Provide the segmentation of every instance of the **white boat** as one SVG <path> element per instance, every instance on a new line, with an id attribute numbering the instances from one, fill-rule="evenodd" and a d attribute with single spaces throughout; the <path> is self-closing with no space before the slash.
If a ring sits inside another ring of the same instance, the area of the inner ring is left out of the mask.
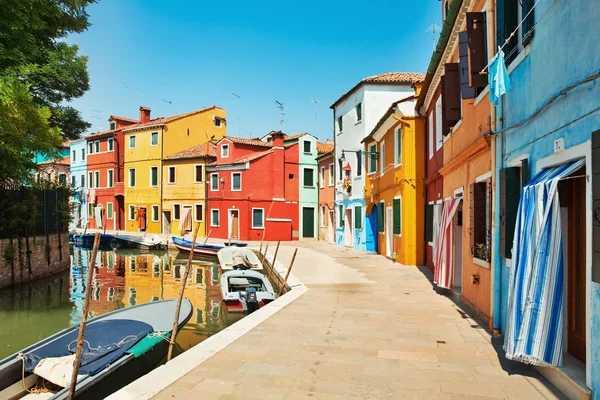
<path id="1" fill-rule="evenodd" d="M 229 312 L 246 312 L 250 313 L 262 307 L 276 299 L 275 293 L 273 288 L 267 277 L 259 272 L 251 270 L 232 270 L 223 273 L 221 279 L 221 288 L 224 302 Z"/>
<path id="2" fill-rule="evenodd" d="M 262 271 L 263 267 L 257 256 L 251 249 L 243 247 L 226 247 L 221 249 L 217 252 L 217 256 L 222 270 L 225 271 L 229 270 L 233 270 L 233 253 L 237 251 L 238 252 L 247 257 L 252 266 L 251 270 L 256 271 Z"/>

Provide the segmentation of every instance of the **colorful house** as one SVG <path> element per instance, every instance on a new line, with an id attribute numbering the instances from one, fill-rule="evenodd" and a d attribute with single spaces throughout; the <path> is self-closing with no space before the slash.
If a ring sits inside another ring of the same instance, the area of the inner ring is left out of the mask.
<path id="1" fill-rule="evenodd" d="M 224 109 L 214 106 L 166 118 L 150 119 L 150 108 L 140 107 L 142 114 L 141 123 L 124 129 L 125 143 L 125 208 L 127 215 L 125 227 L 127 231 L 157 233 L 163 232 L 162 225 L 162 219 L 167 220 L 169 210 L 162 210 L 162 189 L 164 180 L 162 159 L 186 149 L 213 139 L 219 139 L 226 135 L 226 114 Z"/>
<path id="2" fill-rule="evenodd" d="M 335 130 L 335 158 L 337 166 L 335 193 L 336 219 L 336 244 L 355 248 L 361 250 L 376 251 L 377 237 L 373 235 L 372 218 L 365 218 L 366 205 L 364 193 L 364 161 L 361 141 L 372 131 L 379 120 L 393 102 L 414 94 L 413 84 L 423 81 L 423 74 L 413 73 L 390 72 L 365 78 L 334 102 L 330 107 L 333 111 Z"/>
<path id="3" fill-rule="evenodd" d="M 211 237 L 245 240 L 297 240 L 300 234 L 299 217 L 299 193 L 300 189 L 299 162 L 299 144 L 284 145 L 285 134 L 278 132 L 271 132 L 270 141 L 257 139 L 248 139 L 233 137 L 225 137 L 218 141 L 216 151 L 217 160 L 207 167 L 208 186 L 207 229 L 211 232 Z"/>
<path id="4" fill-rule="evenodd" d="M 196 223 L 200 223 L 198 235 L 203 236 L 207 233 L 205 223 L 205 213 L 207 200 L 206 195 L 206 164 L 216 161 L 216 142 L 209 141 L 163 158 L 163 173 L 164 179 L 162 185 L 162 225 L 163 233 L 177 235 L 182 235 L 193 230 Z M 186 218 L 188 212 L 190 216 Z"/>
<path id="5" fill-rule="evenodd" d="M 70 141 L 66 140 L 57 148 L 55 152 L 49 153 L 35 153 L 33 156 L 33 163 L 40 164 L 44 163 L 69 156 L 70 146 Z"/>
<path id="6" fill-rule="evenodd" d="M 315 158 L 318 164 L 319 178 L 319 240 L 324 240 L 330 243 L 335 243 L 335 202 L 334 187 L 335 183 L 334 164 L 334 148 L 333 141 L 331 139 L 324 143 L 317 143 L 317 150 L 318 156 Z"/>
<path id="7" fill-rule="evenodd" d="M 415 112 L 416 95 L 414 94 L 393 103 L 377 124 L 371 133 L 362 141 L 367 162 L 366 167 L 365 187 L 366 207 L 372 219 L 371 228 L 377 228 L 377 232 L 372 233 L 377 239 L 377 252 L 405 265 L 423 265 L 423 253 L 424 185 L 425 155 L 424 122 Z"/>
<path id="8" fill-rule="evenodd" d="M 66 185 L 68 185 L 70 181 L 70 160 L 69 156 L 60 158 L 46 161 L 39 163 L 39 167 L 36 173 L 37 180 L 45 180 L 60 183 Z"/>
<path id="9" fill-rule="evenodd" d="M 87 206 L 86 215 L 89 228 L 102 228 L 110 230 L 123 230 L 125 226 L 125 207 L 123 183 L 124 179 L 124 142 L 123 129 L 138 123 L 138 120 L 117 116 L 109 116 L 109 130 L 98 132 L 86 137 L 86 150 L 80 154 L 86 155 L 87 185 Z"/>
<path id="10" fill-rule="evenodd" d="M 85 183 L 87 173 L 86 150 L 86 138 L 75 140 L 70 142 L 70 169 L 72 193 L 71 200 L 71 227 L 78 228 L 85 226 L 87 222 L 87 189 Z"/>
<path id="11" fill-rule="evenodd" d="M 504 48 L 507 70 L 512 86 L 493 109 L 496 163 L 495 186 L 495 202 L 493 256 L 494 272 L 493 327 L 503 335 L 510 346 L 509 356 L 522 353 L 518 346 L 513 353 L 514 336 L 510 329 L 521 329 L 512 300 L 516 296 L 535 299 L 539 294 L 541 301 L 532 303 L 536 312 L 531 324 L 545 333 L 534 337 L 552 358 L 540 371 L 570 398 L 600 398 L 600 221 L 598 215 L 600 196 L 600 121 L 599 48 L 600 26 L 594 22 L 600 18 L 600 8 L 593 2 L 566 2 L 554 8 L 554 2 L 542 0 L 532 8 L 532 2 L 513 2 L 497 0 L 497 28 L 493 37 L 498 37 L 498 43 L 489 43 L 494 52 L 508 37 L 512 38 Z M 545 208 L 552 217 L 545 226 L 538 219 L 533 223 L 549 240 L 542 242 L 531 240 L 529 248 L 517 239 L 516 233 L 532 233 L 518 220 L 519 208 L 527 215 L 539 215 Z M 556 189 L 545 192 L 547 199 L 537 198 L 532 207 L 518 201 L 525 185 L 536 191 L 545 186 L 551 188 L 551 180 L 539 173 L 552 171 L 558 181 Z M 542 291 L 539 285 L 519 285 L 532 276 L 542 276 L 550 289 Z M 537 354 L 526 349 L 522 357 L 527 360 Z M 560 304 L 557 308 L 549 309 L 547 304 Z M 536 316 L 544 316 L 549 323 L 545 323 Z M 571 170 L 563 173 L 569 165 Z"/>
<path id="12" fill-rule="evenodd" d="M 491 320 L 491 302 L 492 186 L 492 160 L 491 141 L 492 131 L 487 76 L 480 73 L 488 64 L 489 54 L 497 47 L 492 43 L 488 43 L 488 37 L 495 37 L 495 25 L 493 15 L 483 2 L 453 1 L 449 7 L 442 10 L 444 20 L 443 33 L 431 60 L 424 83 L 417 102 L 417 109 L 427 122 L 428 142 L 427 155 L 432 159 L 434 150 L 443 152 L 443 164 L 438 171 L 443 180 L 441 193 L 438 179 L 429 175 L 428 203 L 436 205 L 435 212 L 430 205 L 427 212 L 427 236 L 431 237 L 431 232 L 436 229 L 433 239 L 434 282 L 440 287 L 448 289 L 488 324 Z"/>

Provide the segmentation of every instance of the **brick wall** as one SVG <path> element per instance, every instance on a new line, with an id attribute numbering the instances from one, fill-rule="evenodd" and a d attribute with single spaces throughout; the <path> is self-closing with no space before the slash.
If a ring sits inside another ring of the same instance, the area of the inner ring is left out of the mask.
<path id="1" fill-rule="evenodd" d="M 28 238 L 12 239 L 0 239 L 0 288 L 2 288 L 29 282 L 41 278 L 46 277 L 68 268 L 70 264 L 70 257 L 68 237 L 68 233 L 52 234 Z"/>

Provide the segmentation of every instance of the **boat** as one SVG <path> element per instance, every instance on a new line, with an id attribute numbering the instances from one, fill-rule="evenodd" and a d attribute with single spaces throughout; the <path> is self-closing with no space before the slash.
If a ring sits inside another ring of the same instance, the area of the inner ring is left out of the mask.
<path id="1" fill-rule="evenodd" d="M 243 247 L 247 246 L 247 243 L 237 242 L 232 242 L 225 245 L 219 245 L 199 243 L 197 241 L 194 247 L 194 254 L 215 256 L 220 249 L 224 248 L 229 245 L 239 247 Z M 191 252 L 192 242 L 182 238 L 173 236 L 172 239 L 175 246 L 180 252 L 188 254 Z"/>
<path id="2" fill-rule="evenodd" d="M 86 234 L 75 234 L 71 237 L 76 247 L 92 248 L 94 243 L 95 238 L 95 234 L 91 233 Z M 100 246 L 109 247 L 115 236 L 108 234 L 100 234 Z"/>
<path id="3" fill-rule="evenodd" d="M 89 399 L 102 399 L 151 371 L 162 361 L 167 352 L 176 306 L 176 300 L 165 300 L 152 302 L 114 311 L 88 320 L 86 328 L 84 345 L 76 389 L 75 397 Z M 0 399 L 12 399 L 26 397 L 41 398 L 27 393 L 35 387 L 51 389 L 43 395 L 43 399 L 62 400 L 67 398 L 72 371 L 79 325 L 66 329 L 36 343 L 0 361 Z M 179 316 L 179 328 L 183 327 L 191 317 L 193 308 L 190 300 L 184 299 L 181 305 Z"/>
<path id="4" fill-rule="evenodd" d="M 263 266 L 255 253 L 250 249 L 246 247 L 239 248 L 229 247 L 220 249 L 217 253 L 217 257 L 222 270 L 225 271 L 229 270 L 233 270 L 233 252 L 238 251 L 248 258 L 249 261 L 252 266 L 251 270 L 258 271 L 263 271 Z"/>
<path id="5" fill-rule="evenodd" d="M 242 312 L 251 313 L 271 302 L 275 300 L 276 298 L 273 288 L 267 277 L 259 272 L 251 270 L 232 270 L 223 273 L 221 279 L 221 289 L 224 302 L 229 312 Z"/>

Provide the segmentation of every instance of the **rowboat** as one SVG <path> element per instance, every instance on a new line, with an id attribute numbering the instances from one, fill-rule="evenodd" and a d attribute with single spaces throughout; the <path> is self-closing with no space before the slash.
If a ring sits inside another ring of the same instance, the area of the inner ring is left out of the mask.
<path id="1" fill-rule="evenodd" d="M 95 238 L 95 234 L 91 233 L 87 234 L 75 234 L 71 237 L 76 247 L 87 247 L 92 248 Z M 114 236 L 109 234 L 100 234 L 100 246 L 109 246 L 111 242 L 114 238 Z"/>
<path id="2" fill-rule="evenodd" d="M 222 270 L 225 271 L 233 269 L 233 253 L 236 251 L 240 252 L 243 256 L 247 257 L 248 261 L 252 264 L 252 270 L 259 271 L 263 270 L 262 264 L 255 253 L 251 249 L 244 247 L 240 248 L 230 247 L 226 247 L 221 249 L 217 252 L 217 257 Z"/>
<path id="3" fill-rule="evenodd" d="M 194 249 L 194 254 L 203 255 L 216 256 L 217 252 L 221 249 L 229 245 L 239 247 L 243 247 L 247 246 L 247 243 L 238 242 L 234 242 L 228 243 L 224 245 L 217 245 L 200 243 L 196 242 Z M 189 254 L 191 252 L 192 242 L 185 239 L 173 236 L 175 237 L 172 237 L 173 243 L 178 250 L 183 253 Z"/>
<path id="4" fill-rule="evenodd" d="M 224 302 L 229 312 L 244 312 L 251 313 L 271 302 L 276 298 L 273 288 L 267 277 L 259 272 L 251 270 L 232 270 L 223 273 L 221 279 L 221 288 Z"/>
<path id="5" fill-rule="evenodd" d="M 92 399 L 102 399 L 147 373 L 158 365 L 167 353 L 176 307 L 176 300 L 165 300 L 142 304 L 108 313 L 88 320 L 84 340 L 84 345 L 77 382 L 75 396 L 79 398 Z M 66 329 L 36 343 L 0 361 L 0 399 L 39 398 L 58 400 L 67 398 L 73 366 L 79 326 Z M 192 314 L 192 303 L 184 298 L 179 315 L 179 328 L 186 324 Z M 39 392 L 41 388 L 47 392 L 39 394 L 28 394 L 29 391 Z"/>

